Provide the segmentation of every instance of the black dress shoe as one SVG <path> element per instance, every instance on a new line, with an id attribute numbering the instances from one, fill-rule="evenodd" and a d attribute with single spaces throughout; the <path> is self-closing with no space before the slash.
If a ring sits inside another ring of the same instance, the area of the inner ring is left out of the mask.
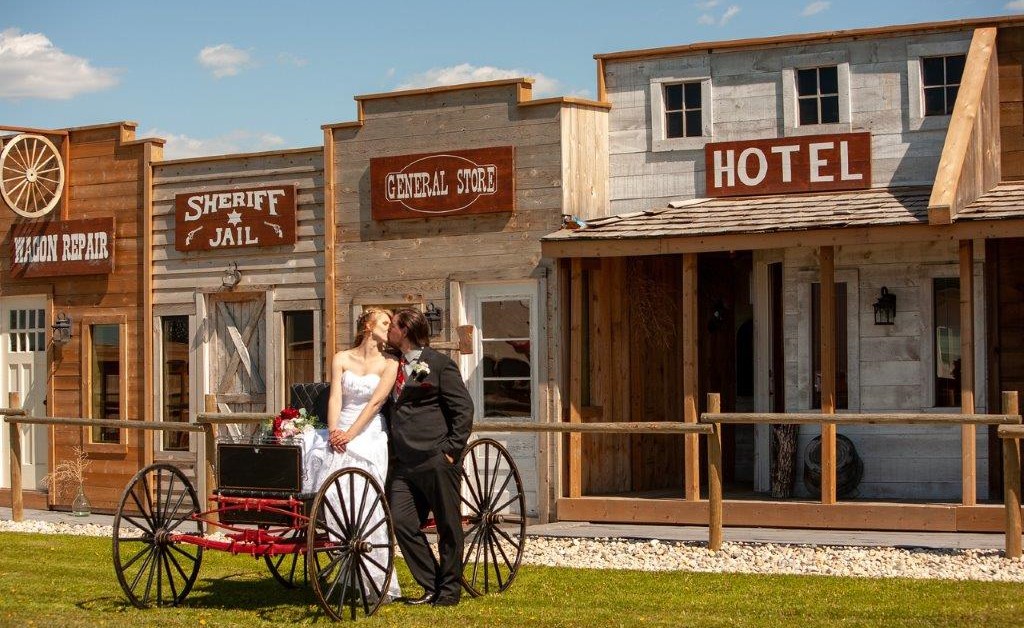
<path id="1" fill-rule="evenodd" d="M 432 606 L 437 607 L 454 606 L 459 605 L 460 599 L 456 597 L 439 597 L 430 603 Z"/>
<path id="2" fill-rule="evenodd" d="M 401 602 L 407 605 L 416 605 L 433 604 L 435 597 L 435 593 L 432 591 L 424 591 L 423 595 L 417 598 L 405 597 L 401 598 Z"/>

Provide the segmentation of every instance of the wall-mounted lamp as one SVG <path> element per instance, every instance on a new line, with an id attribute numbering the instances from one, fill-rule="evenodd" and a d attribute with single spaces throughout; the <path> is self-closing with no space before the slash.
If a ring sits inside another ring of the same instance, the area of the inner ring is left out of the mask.
<path id="1" fill-rule="evenodd" d="M 236 262 L 231 262 L 227 270 L 225 270 L 222 276 L 222 286 L 229 289 L 233 288 L 239 284 L 241 276 Z"/>
<path id="2" fill-rule="evenodd" d="M 52 339 L 55 344 L 59 345 L 63 345 L 69 342 L 72 336 L 72 318 L 62 312 L 58 314 L 54 323 L 51 328 L 52 330 Z"/>
<path id="3" fill-rule="evenodd" d="M 424 315 L 428 322 L 431 336 L 437 336 L 441 334 L 443 330 L 443 310 L 436 307 L 433 303 L 429 303 L 424 313 Z"/>
<path id="4" fill-rule="evenodd" d="M 893 325 L 895 320 L 896 306 L 896 296 L 888 292 L 887 288 L 882 286 L 880 296 L 873 306 L 874 310 L 874 319 L 875 325 Z"/>

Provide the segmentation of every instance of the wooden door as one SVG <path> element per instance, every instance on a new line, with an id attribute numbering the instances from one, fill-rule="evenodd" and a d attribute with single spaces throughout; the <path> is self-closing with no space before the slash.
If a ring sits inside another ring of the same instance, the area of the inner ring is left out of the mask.
<path id="1" fill-rule="evenodd" d="M 211 295 L 211 315 L 214 331 L 210 356 L 210 390 L 216 397 L 219 412 L 269 412 L 267 401 L 266 369 L 267 365 L 266 304 L 264 294 Z M 227 431 L 234 436 L 240 436 L 244 430 L 232 428 Z"/>

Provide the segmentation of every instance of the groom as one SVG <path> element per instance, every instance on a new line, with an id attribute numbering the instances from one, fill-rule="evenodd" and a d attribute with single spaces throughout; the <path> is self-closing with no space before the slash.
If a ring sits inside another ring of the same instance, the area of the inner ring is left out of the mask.
<path id="1" fill-rule="evenodd" d="M 460 496 L 461 458 L 471 431 L 473 416 L 473 405 L 458 368 L 451 359 L 429 347 L 429 325 L 423 314 L 415 309 L 403 309 L 394 315 L 388 333 L 388 343 L 402 353 L 388 418 L 390 468 L 387 495 L 394 522 L 396 539 L 414 578 L 425 590 L 422 597 L 404 600 L 409 604 L 430 604 L 436 606 L 454 606 L 460 601 L 463 543 Z M 440 562 L 436 560 L 421 529 L 431 511 L 436 521 Z"/>

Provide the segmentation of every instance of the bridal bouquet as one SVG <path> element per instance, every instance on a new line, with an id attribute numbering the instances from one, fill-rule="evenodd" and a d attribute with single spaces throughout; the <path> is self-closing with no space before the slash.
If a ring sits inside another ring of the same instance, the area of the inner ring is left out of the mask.
<path id="1" fill-rule="evenodd" d="M 305 408 L 296 409 L 289 406 L 283 409 L 278 416 L 273 419 L 271 427 L 273 436 L 278 439 L 295 437 L 305 432 L 314 430 L 317 426 L 317 416 L 308 414 Z"/>

